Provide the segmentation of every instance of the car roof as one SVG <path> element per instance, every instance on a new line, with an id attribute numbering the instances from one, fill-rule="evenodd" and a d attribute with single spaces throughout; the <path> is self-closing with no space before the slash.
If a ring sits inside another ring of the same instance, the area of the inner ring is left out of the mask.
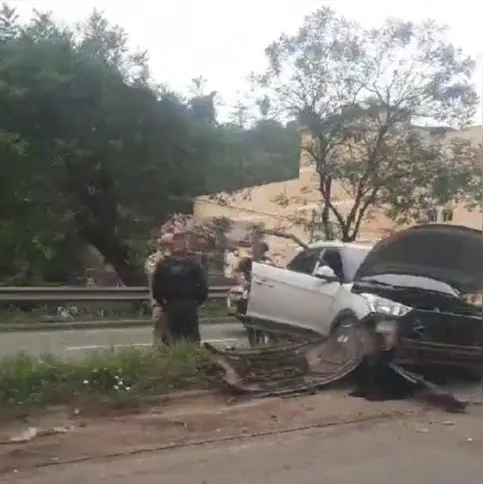
<path id="1" fill-rule="evenodd" d="M 367 242 L 363 241 L 355 242 L 330 241 L 318 241 L 307 245 L 309 249 L 328 248 L 348 248 L 363 249 L 368 250 L 372 248 L 375 243 L 374 241 Z"/>

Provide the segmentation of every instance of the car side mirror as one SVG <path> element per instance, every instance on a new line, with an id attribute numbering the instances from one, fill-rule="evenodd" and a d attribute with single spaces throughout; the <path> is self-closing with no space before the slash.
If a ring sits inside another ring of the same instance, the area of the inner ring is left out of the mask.
<path id="1" fill-rule="evenodd" d="M 339 277 L 337 276 L 333 270 L 333 269 L 326 265 L 322 265 L 317 268 L 315 272 L 315 276 L 319 279 L 324 280 L 328 282 L 334 282 L 339 281 Z"/>

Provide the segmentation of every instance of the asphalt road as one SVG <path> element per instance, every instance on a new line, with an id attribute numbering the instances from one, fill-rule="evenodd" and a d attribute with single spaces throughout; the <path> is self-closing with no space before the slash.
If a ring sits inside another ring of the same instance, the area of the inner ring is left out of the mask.
<path id="1" fill-rule="evenodd" d="M 152 341 L 152 331 L 150 327 L 134 328 L 106 329 L 71 330 L 59 331 L 4 333 L 0 333 L 0 355 L 7 355 L 22 352 L 34 355 L 49 353 L 57 355 L 68 355 L 72 356 L 81 355 L 87 352 L 105 349 L 112 347 L 119 348 L 133 346 L 149 346 Z M 228 323 L 206 324 L 201 326 L 201 333 L 204 341 L 209 341 L 215 345 L 228 346 L 239 346 L 247 344 L 245 333 L 240 323 Z"/>
<path id="2" fill-rule="evenodd" d="M 447 417 L 440 413 L 431 421 L 416 418 L 375 423 L 340 425 L 324 429 L 300 431 L 268 437 L 245 439 L 223 444 L 188 447 L 112 459 L 46 467 L 27 474 L 9 475 L 5 482 L 0 476 L 0 482 L 32 484 L 83 484 L 88 481 L 103 484 L 157 484 L 164 481 L 173 484 L 247 484 L 344 484 L 348 483 L 367 484 L 473 484 L 482 480 L 481 408 L 471 414 L 451 418 L 453 426 L 443 423 Z"/>

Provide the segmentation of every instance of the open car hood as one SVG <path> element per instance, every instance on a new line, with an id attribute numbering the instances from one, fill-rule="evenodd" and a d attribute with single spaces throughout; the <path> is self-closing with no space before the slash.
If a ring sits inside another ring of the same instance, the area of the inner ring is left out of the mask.
<path id="1" fill-rule="evenodd" d="M 441 224 L 426 224 L 417 226 L 398 232 L 376 244 L 361 264 L 355 275 L 354 282 L 360 281 L 365 278 L 385 274 L 404 274 L 425 277 L 444 282 L 467 294 L 481 293 L 483 286 L 483 236 L 481 232 L 467 227 Z"/>

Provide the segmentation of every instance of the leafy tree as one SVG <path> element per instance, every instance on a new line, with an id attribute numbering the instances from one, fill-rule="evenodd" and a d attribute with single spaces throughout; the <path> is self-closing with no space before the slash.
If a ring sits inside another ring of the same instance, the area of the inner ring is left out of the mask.
<path id="1" fill-rule="evenodd" d="M 433 141 L 431 153 L 426 147 L 426 152 L 430 154 L 420 166 L 421 173 L 418 174 L 418 178 L 421 182 L 420 186 L 415 189 L 390 194 L 390 204 L 387 208 L 387 212 L 392 219 L 400 223 L 407 223 L 412 221 L 423 222 L 430 222 L 429 217 L 436 207 L 449 206 L 456 201 L 466 205 L 469 210 L 481 209 L 481 155 L 481 144 L 475 144 L 457 137 L 457 133 L 453 133 L 449 130 L 444 130 L 444 138 Z M 411 178 L 406 179 L 402 176 L 400 183 L 413 182 Z M 437 136 L 434 130 L 427 130 Z M 414 170 L 419 169 L 415 165 Z M 452 134 L 456 137 L 451 138 Z"/>
<path id="2" fill-rule="evenodd" d="M 118 26 L 112 26 L 96 11 L 74 30 L 57 26 L 48 14 L 36 13 L 27 25 L 19 24 L 13 11 L 4 5 L 0 18 L 0 129 L 2 134 L 2 183 L 5 188 L 0 195 L 3 207 L 1 216 L 2 236 L 8 220 L 16 222 L 2 249 L 2 259 L 8 253 L 3 251 L 25 239 L 22 255 L 24 263 L 35 265 L 31 253 L 39 245 L 46 261 L 57 243 L 71 247 L 76 240 L 77 252 L 86 243 L 95 247 L 116 270 L 126 284 L 137 284 L 144 277 L 141 269 L 131 258 L 131 240 L 148 233 L 153 226 L 158 226 L 174 213 L 191 211 L 191 196 L 203 193 L 206 167 L 213 150 L 212 120 L 200 115 L 195 102 L 185 103 L 173 93 L 162 92 L 150 83 L 145 53 L 129 53 L 126 34 Z M 206 107 L 210 100 L 203 100 Z"/>
<path id="3" fill-rule="evenodd" d="M 63 27 L 53 21 L 49 13 L 34 12 L 30 23 L 21 24 L 14 10 L 4 4 L 0 12 L 0 143 L 2 170 L 0 200 L 0 249 L 2 257 L 1 278 L 8 283 L 25 283 L 40 280 L 65 281 L 68 271 L 80 269 L 82 252 L 86 244 L 94 246 L 115 269 L 125 284 L 136 284 L 145 279 L 138 256 L 143 252 L 142 243 L 175 213 L 191 213 L 192 197 L 205 193 L 234 189 L 292 176 L 298 157 L 298 134 L 295 129 L 266 120 L 251 129 L 217 123 L 216 114 L 216 92 L 207 92 L 204 78 L 193 79 L 191 98 L 185 99 L 154 83 L 150 76 L 147 53 L 129 51 L 126 34 L 120 26 L 110 25 L 98 10 L 74 28 Z"/>
<path id="4" fill-rule="evenodd" d="M 336 223 L 344 240 L 355 240 L 363 221 L 375 207 L 383 207 L 391 218 L 415 216 L 412 207 L 427 194 L 434 200 L 447 200 L 461 197 L 461 187 L 449 186 L 450 182 L 460 182 L 470 176 L 462 164 L 458 175 L 452 167 L 459 151 L 442 139 L 431 140 L 416 126 L 429 122 L 452 126 L 465 126 L 474 114 L 477 97 L 470 80 L 475 62 L 445 40 L 445 29 L 431 21 L 416 23 L 389 19 L 380 28 L 368 29 L 337 15 L 330 8 L 322 8 L 307 17 L 295 35 L 283 35 L 265 50 L 269 66 L 264 73 L 253 77 L 269 99 L 272 111 L 278 116 L 296 118 L 307 135 L 302 146 L 318 175 L 322 206 L 321 214 L 326 236 L 330 239 L 332 222 Z M 346 211 L 335 203 L 342 190 L 354 202 Z M 433 184 L 435 172 L 443 183 Z"/>
<path id="5" fill-rule="evenodd" d="M 261 120 L 251 127 L 245 127 L 232 123 L 220 126 L 218 141 L 220 146 L 217 152 L 220 156 L 215 159 L 211 172 L 213 176 L 208 185 L 208 193 L 214 193 L 225 191 L 230 192 L 244 188 L 279 181 L 287 180 L 298 176 L 300 153 L 300 135 L 294 122 L 284 125 L 272 119 Z"/>

